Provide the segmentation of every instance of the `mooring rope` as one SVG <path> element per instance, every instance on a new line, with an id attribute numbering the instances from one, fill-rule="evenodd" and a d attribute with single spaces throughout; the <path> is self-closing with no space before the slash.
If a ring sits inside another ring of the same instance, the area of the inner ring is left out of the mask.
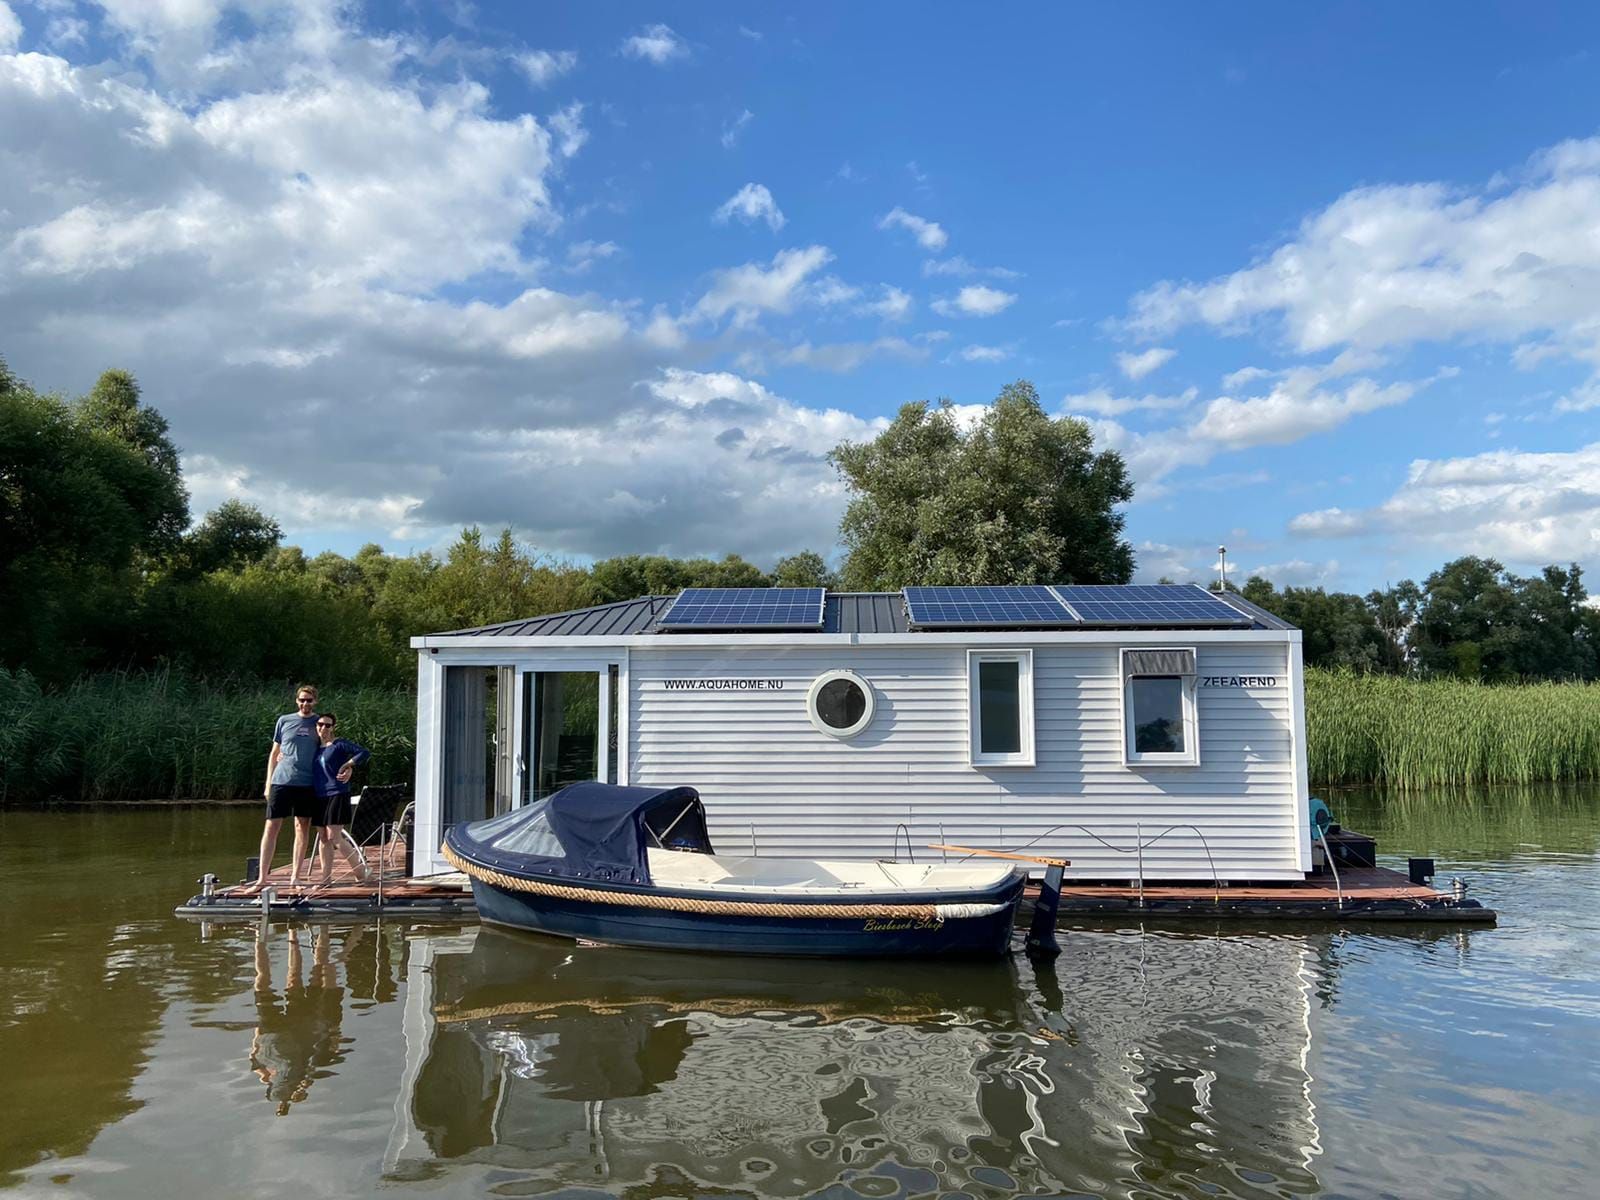
<path id="1" fill-rule="evenodd" d="M 807 903 L 781 904 L 645 893 L 619 892 L 524 879 L 469 862 L 447 845 L 442 848 L 444 857 L 466 875 L 506 890 L 586 902 L 725 916 L 759 916 L 789 918 L 894 918 L 932 922 L 997 914 L 1009 906 L 1002 904 L 963 903 L 951 904 L 829 904 Z"/>

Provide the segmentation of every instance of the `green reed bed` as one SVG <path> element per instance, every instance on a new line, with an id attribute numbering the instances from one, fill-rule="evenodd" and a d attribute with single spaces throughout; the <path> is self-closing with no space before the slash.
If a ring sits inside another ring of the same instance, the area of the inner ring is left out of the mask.
<path id="1" fill-rule="evenodd" d="M 164 671 L 113 673 L 85 677 L 66 689 L 44 691 L 28 673 L 0 671 L 0 802 L 24 803 L 51 800 L 227 799 L 261 796 L 275 716 L 292 710 L 293 683 L 207 682 Z M 415 717 L 414 696 L 392 687 L 325 688 L 322 705 L 338 713 L 340 733 L 373 751 L 367 783 L 409 782 L 413 774 Z"/>
<path id="2" fill-rule="evenodd" d="M 1493 686 L 1451 679 L 1420 680 L 1308 669 L 1305 681 L 1311 781 L 1321 785 L 1373 783 L 1402 790 L 1457 783 L 1510 784 L 1600 779 L 1600 684 L 1538 683 Z"/>

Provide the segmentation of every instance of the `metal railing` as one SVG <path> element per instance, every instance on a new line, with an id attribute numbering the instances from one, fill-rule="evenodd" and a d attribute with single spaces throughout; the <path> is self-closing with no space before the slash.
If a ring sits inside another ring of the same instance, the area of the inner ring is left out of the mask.
<path id="1" fill-rule="evenodd" d="M 1130 849 L 1115 845 L 1085 826 L 1075 823 L 1061 823 L 1050 828 L 1018 846 L 1010 848 L 1010 853 L 1017 853 L 1060 830 L 1077 830 L 1114 853 L 1137 855 L 1136 880 L 1139 908 L 1145 908 L 1144 885 L 1143 850 L 1175 832 L 1185 830 L 1193 833 L 1199 841 L 1207 860 L 1213 879 L 1214 903 L 1220 905 L 1221 880 L 1204 834 L 1197 826 L 1182 823 L 1170 825 L 1148 840 L 1143 837 L 1142 823 L 1136 823 L 1135 846 Z M 973 857 L 969 854 L 958 862 Z"/>

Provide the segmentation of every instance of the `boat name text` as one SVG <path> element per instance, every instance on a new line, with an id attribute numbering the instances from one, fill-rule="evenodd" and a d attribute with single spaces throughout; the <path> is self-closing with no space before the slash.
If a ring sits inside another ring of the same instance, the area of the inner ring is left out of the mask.
<path id="1" fill-rule="evenodd" d="M 1276 676 L 1209 676 L 1199 678 L 1200 685 L 1204 687 L 1233 687 L 1237 688 L 1258 687 L 1275 687 L 1279 684 Z"/>

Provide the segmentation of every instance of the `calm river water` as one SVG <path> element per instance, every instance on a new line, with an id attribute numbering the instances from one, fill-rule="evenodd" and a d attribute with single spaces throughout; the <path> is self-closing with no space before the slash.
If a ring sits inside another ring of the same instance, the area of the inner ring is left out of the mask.
<path id="1" fill-rule="evenodd" d="M 202 927 L 169 915 L 205 869 L 236 875 L 259 827 L 254 811 L 203 809 L 0 813 L 0 1187 L 37 1195 L 134 1197 L 363 1195 L 887 1197 L 1114 1196 L 1572 1197 L 1594 1195 L 1600 1158 L 1600 790 L 1390 800 L 1345 793 L 1332 799 L 1345 824 L 1377 833 L 1385 858 L 1432 852 L 1502 914 L 1500 928 L 1270 926 L 1210 928 L 1075 927 L 1058 963 L 879 965 L 723 959 L 575 947 L 465 926 Z"/>

